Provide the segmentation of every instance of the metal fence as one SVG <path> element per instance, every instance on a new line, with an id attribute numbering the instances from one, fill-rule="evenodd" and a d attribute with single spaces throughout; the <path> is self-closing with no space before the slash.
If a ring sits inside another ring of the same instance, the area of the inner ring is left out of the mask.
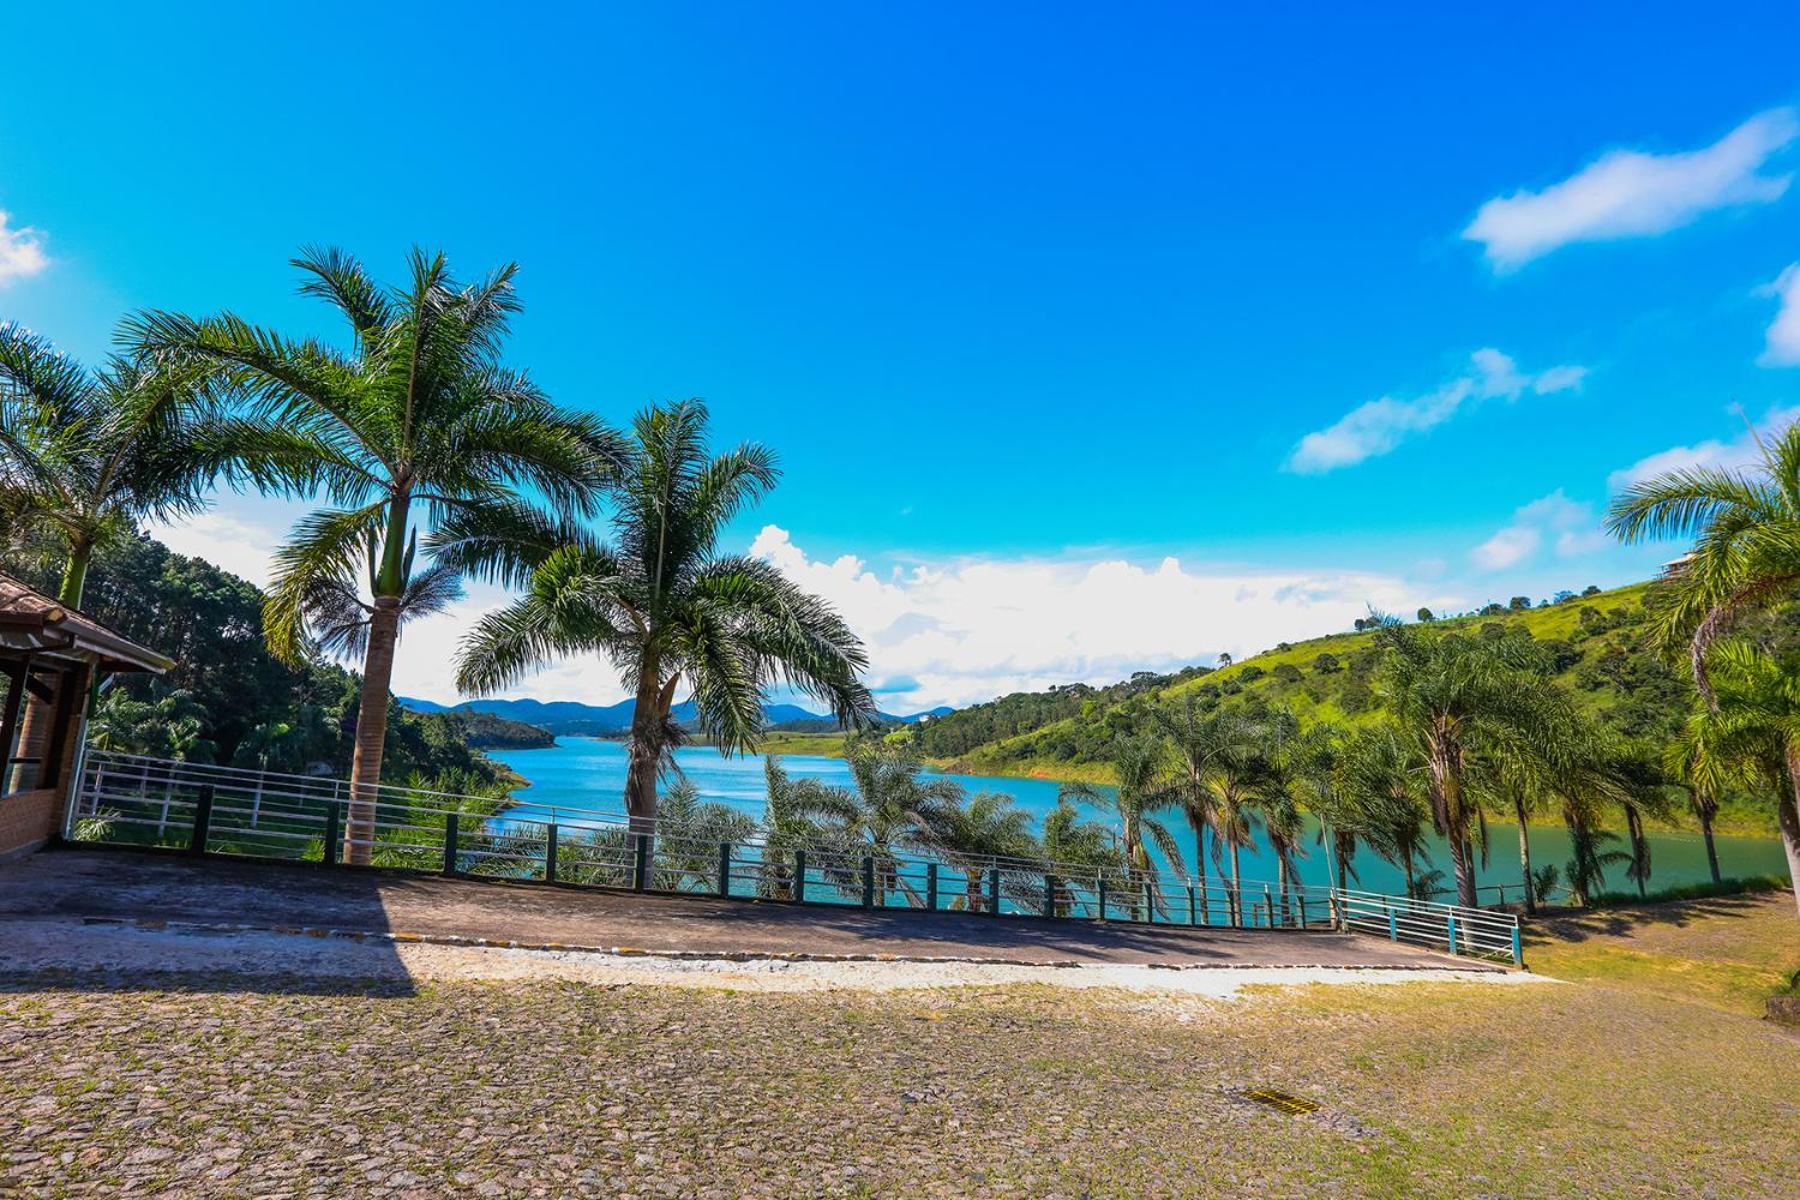
<path id="1" fill-rule="evenodd" d="M 1168 872 L 1108 870 L 1046 860 L 951 854 L 913 846 L 878 847 L 852 842 L 788 844 L 760 829 L 736 842 L 704 841 L 679 828 L 596 809 L 557 806 L 533 817 L 509 812 L 504 801 L 388 785 L 377 787 L 371 812 L 352 813 L 349 784 L 342 781 L 88 750 L 66 832 L 68 839 L 337 864 L 349 848 L 365 850 L 372 866 L 612 889 L 798 903 L 1183 926 L 1300 930 L 1350 929 L 1461 954 L 1523 961 L 1515 915 L 1341 889 L 1192 877 Z"/>

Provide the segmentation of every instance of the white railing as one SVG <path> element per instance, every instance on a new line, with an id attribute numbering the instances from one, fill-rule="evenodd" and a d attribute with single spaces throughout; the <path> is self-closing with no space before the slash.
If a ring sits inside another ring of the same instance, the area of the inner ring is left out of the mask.
<path id="1" fill-rule="evenodd" d="M 380 784 L 368 805 L 353 805 L 347 781 L 150 758 L 89 749 L 66 833 L 71 840 L 171 847 L 331 863 L 354 858 L 379 866 L 614 888 L 872 907 L 971 911 L 990 915 L 1097 919 L 1167 925 L 1299 930 L 1347 929 L 1457 953 L 1519 960 L 1518 919 L 1509 914 L 1342 889 L 1193 877 L 1178 873 L 1108 870 L 1043 859 L 968 855 L 916 845 L 882 847 L 842 840 L 787 844 L 758 825 L 732 843 L 705 841 L 668 822 L 636 822 L 619 812 L 559 805 L 536 816 L 513 814 L 504 800 Z"/>

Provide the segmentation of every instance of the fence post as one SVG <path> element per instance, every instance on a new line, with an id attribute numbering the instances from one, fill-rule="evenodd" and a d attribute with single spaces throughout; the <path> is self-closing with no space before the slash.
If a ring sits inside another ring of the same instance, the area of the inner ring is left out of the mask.
<path id="1" fill-rule="evenodd" d="M 1152 894 L 1150 882 L 1146 879 L 1140 886 L 1139 904 L 1143 913 L 1143 922 L 1148 923 L 1153 923 L 1154 917 L 1154 912 L 1151 898 Z"/>
<path id="2" fill-rule="evenodd" d="M 1056 901 L 1055 876 L 1047 872 L 1044 877 L 1044 916 L 1048 918 L 1055 916 Z"/>
<path id="3" fill-rule="evenodd" d="M 1274 914 L 1272 894 L 1269 885 L 1264 884 L 1263 888 L 1265 917 L 1267 926 L 1272 928 L 1274 924 Z"/>
<path id="4" fill-rule="evenodd" d="M 991 867 L 989 871 L 989 903 L 987 913 L 991 916 L 1001 916 L 1002 897 L 1001 892 L 1001 873 L 999 867 Z"/>
<path id="5" fill-rule="evenodd" d="M 1522 939 L 1520 926 L 1516 924 L 1512 927 L 1511 938 L 1513 963 L 1517 966 L 1523 966 Z"/>
<path id="6" fill-rule="evenodd" d="M 1387 905 L 1387 912 L 1390 935 L 1390 940 L 1398 942 L 1398 935 L 1397 918 L 1392 904 L 1390 901 Z"/>
<path id="7" fill-rule="evenodd" d="M 633 888 L 636 892 L 646 892 L 650 887 L 650 846 L 649 835 L 640 832 L 635 835 L 635 854 Z"/>
<path id="8" fill-rule="evenodd" d="M 1189 883 L 1187 887 L 1189 918 L 1190 927 L 1198 924 L 1197 890 L 1193 884 Z"/>
<path id="9" fill-rule="evenodd" d="M 547 882 L 556 883 L 559 831 L 559 826 L 553 822 L 547 825 L 546 836 L 545 878 Z"/>
<path id="10" fill-rule="evenodd" d="M 341 812 L 338 802 L 334 799 L 327 802 L 326 820 L 322 860 L 325 865 L 336 865 L 339 861 L 341 846 Z"/>
<path id="11" fill-rule="evenodd" d="M 731 844 L 723 841 L 720 845 L 719 860 L 719 873 L 718 894 L 719 898 L 728 898 L 730 894 L 731 866 Z"/>
<path id="12" fill-rule="evenodd" d="M 931 862 L 927 864 L 926 882 L 926 911 L 936 912 L 938 904 L 939 876 L 939 868 L 937 862 Z"/>
<path id="13" fill-rule="evenodd" d="M 862 863 L 862 907 L 871 909 L 874 905 L 875 882 L 874 859 L 873 855 L 864 855 Z"/>
<path id="14" fill-rule="evenodd" d="M 1299 913 L 1299 928 L 1303 929 L 1307 928 L 1306 898 L 1304 894 L 1300 894 L 1297 898 Z"/>
<path id="15" fill-rule="evenodd" d="M 451 812 L 446 815 L 444 834 L 442 872 L 446 875 L 455 875 L 457 871 L 457 855 L 459 839 L 459 815 L 455 812 Z"/>
<path id="16" fill-rule="evenodd" d="M 200 855 L 205 853 L 209 837 L 214 797 L 214 787 L 210 784 L 200 786 L 196 804 L 194 821 L 188 849 L 190 854 Z"/>
<path id="17" fill-rule="evenodd" d="M 1457 934 L 1455 914 L 1452 910 L 1447 915 L 1447 938 L 1448 950 L 1451 955 L 1457 955 Z"/>
<path id="18" fill-rule="evenodd" d="M 1107 889 L 1104 875 L 1099 875 L 1097 879 L 1097 890 L 1096 919 L 1102 921 L 1106 920 Z"/>
<path id="19" fill-rule="evenodd" d="M 792 888 L 792 895 L 795 902 L 800 903 L 805 903 L 807 863 L 804 849 L 795 849 L 794 854 L 794 880 Z"/>

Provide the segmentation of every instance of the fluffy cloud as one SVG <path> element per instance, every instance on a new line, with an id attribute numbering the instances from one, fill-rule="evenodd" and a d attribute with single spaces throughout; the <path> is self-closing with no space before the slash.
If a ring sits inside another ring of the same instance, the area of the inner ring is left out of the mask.
<path id="1" fill-rule="evenodd" d="M 1800 366 L 1800 262 L 1787 267 L 1776 280 L 1762 291 L 1778 298 L 1779 308 L 1766 333 L 1766 346 L 1758 361 L 1765 366 Z"/>
<path id="2" fill-rule="evenodd" d="M 1381 398 L 1359 406 L 1327 428 L 1307 434 L 1296 444 L 1284 466 L 1291 472 L 1317 474 L 1356 464 L 1391 451 L 1407 438 L 1446 422 L 1471 401 L 1500 397 L 1512 400 L 1528 392 L 1542 395 L 1568 390 L 1580 385 L 1587 368 L 1566 365 L 1554 367 L 1533 376 L 1521 373 L 1513 359 L 1494 348 L 1484 348 L 1471 355 L 1471 369 L 1423 396 L 1412 399 Z"/>
<path id="3" fill-rule="evenodd" d="M 1239 657 L 1273 645 L 1346 628 L 1372 605 L 1397 612 L 1425 602 L 1442 608 L 1456 601 L 1398 578 L 1365 572 L 1243 569 L 1186 565 L 1171 556 L 1150 564 L 1119 559 L 977 558 L 915 563 L 883 575 L 852 554 L 829 560 L 812 559 L 780 526 L 763 528 L 750 550 L 838 607 L 870 649 L 872 682 L 890 712 L 940 703 L 964 704 L 1067 681 L 1112 682 L 1140 669 L 1166 669 L 1209 660 L 1223 650 Z"/>
<path id="4" fill-rule="evenodd" d="M 1701 468 L 1740 471 L 1758 464 L 1763 455 L 1756 438 L 1767 438 L 1800 420 L 1800 407 L 1771 410 L 1757 425 L 1754 437 L 1749 429 L 1733 440 L 1708 439 L 1691 445 L 1680 445 L 1649 455 L 1626 467 L 1612 472 L 1609 477 L 1609 487 L 1616 492 L 1636 483 L 1673 471 Z"/>
<path id="5" fill-rule="evenodd" d="M 1596 551 L 1608 544 L 1589 505 L 1571 501 L 1560 489 L 1518 509 L 1511 523 L 1472 550 L 1469 557 L 1476 567 L 1485 571 L 1498 571 L 1512 568 L 1536 555 L 1544 545 L 1550 544 L 1558 558 L 1573 558 Z"/>
<path id="6" fill-rule="evenodd" d="M 28 227 L 9 228 L 10 214 L 0 209 L 0 284 L 37 274 L 48 266 L 49 260 L 44 250 L 44 235 L 38 230 Z"/>
<path id="7" fill-rule="evenodd" d="M 1509 271 L 1568 244 L 1656 235 L 1684 226 L 1710 211 L 1731 206 L 1772 202 L 1786 193 L 1791 175 L 1761 173 L 1766 163 L 1800 134 L 1794 109 L 1782 108 L 1756 115 L 1710 146 L 1695 151 L 1660 155 L 1630 150 L 1610 151 L 1569 178 L 1537 192 L 1523 190 L 1485 202 L 1462 236 L 1482 244 L 1490 265 L 1497 271 Z"/>

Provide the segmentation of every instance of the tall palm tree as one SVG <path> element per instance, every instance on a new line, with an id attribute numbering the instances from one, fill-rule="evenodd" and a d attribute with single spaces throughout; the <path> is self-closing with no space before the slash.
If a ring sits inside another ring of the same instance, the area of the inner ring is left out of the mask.
<path id="1" fill-rule="evenodd" d="M 1303 853 L 1300 844 L 1304 831 L 1304 819 L 1300 807 L 1305 746 L 1300 737 L 1297 720 L 1287 710 L 1276 710 L 1262 726 L 1263 736 L 1251 782 L 1251 799 L 1261 816 L 1277 869 L 1277 891 L 1285 920 L 1291 910 L 1290 891 L 1299 885 L 1297 859 Z"/>
<path id="2" fill-rule="evenodd" d="M 1172 744 L 1181 763 L 1181 779 L 1174 786 L 1178 806 L 1196 839 L 1195 874 L 1200 891 L 1200 907 L 1206 911 L 1206 863 L 1209 833 L 1216 825 L 1215 786 L 1231 794 L 1231 783 L 1247 775 L 1257 750 L 1257 727 L 1235 707 L 1201 714 L 1191 694 L 1184 696 L 1179 707 L 1154 709 L 1156 724 Z"/>
<path id="3" fill-rule="evenodd" d="M 65 551 L 58 599 L 72 607 L 79 606 L 94 551 L 133 535 L 137 522 L 195 515 L 204 508 L 204 492 L 233 450 L 221 406 L 208 391 L 205 372 L 169 356 L 142 352 L 112 358 L 104 368 L 90 372 L 58 352 L 47 341 L 14 324 L 0 324 L 0 536 L 10 540 L 32 530 L 52 532 Z"/>
<path id="4" fill-rule="evenodd" d="M 1148 844 L 1152 841 L 1167 861 L 1178 866 L 1182 862 L 1179 846 L 1171 830 L 1155 816 L 1176 801 L 1166 782 L 1167 746 L 1159 736 L 1142 734 L 1121 736 L 1113 744 L 1110 757 L 1117 784 L 1110 792 L 1085 782 L 1065 783 L 1059 791 L 1059 798 L 1080 799 L 1118 815 L 1121 850 L 1132 882 L 1147 889 L 1153 909 L 1163 908 Z"/>
<path id="5" fill-rule="evenodd" d="M 770 687 L 783 681 L 827 705 L 840 722 L 859 729 L 873 721 L 874 703 L 857 675 L 868 663 L 861 643 L 830 605 L 800 589 L 766 561 L 719 553 L 716 545 L 726 523 L 772 488 L 778 476 L 772 453 L 759 445 L 745 445 L 715 457 L 707 450 L 707 409 L 697 399 L 645 409 L 636 416 L 619 472 L 611 484 L 613 543 L 600 545 L 585 537 L 544 551 L 528 547 L 507 559 L 529 581 L 522 599 L 481 619 L 458 652 L 458 685 L 466 692 L 481 694 L 511 683 L 552 658 L 596 654 L 611 664 L 634 699 L 624 803 L 640 832 L 651 833 L 656 812 L 656 783 L 683 734 L 669 714 L 682 687 L 691 690 L 697 724 L 726 754 L 750 751 L 764 728 L 763 702 Z"/>
<path id="6" fill-rule="evenodd" d="M 1704 467 L 1673 471 L 1633 485 L 1616 500 L 1607 518 L 1610 530 L 1624 542 L 1692 537 L 1693 549 L 1672 564 L 1650 594 L 1659 639 L 1667 650 L 1685 643 L 1696 687 L 1708 709 L 1721 710 L 1724 700 L 1710 680 L 1714 661 L 1709 649 L 1747 613 L 1787 606 L 1800 582 L 1800 421 L 1767 437 L 1754 433 L 1761 452 L 1761 463 L 1746 472 Z M 1765 665 L 1749 670 L 1747 650 L 1741 646 L 1732 652 L 1740 701 L 1753 694 L 1744 712 L 1726 724 L 1737 730 L 1749 725 L 1764 727 L 1774 744 L 1785 742 L 1775 730 L 1779 707 L 1765 704 L 1777 691 Z M 1800 740 L 1782 750 L 1783 784 L 1774 789 L 1777 818 L 1800 906 L 1800 811 L 1795 798 L 1800 788 Z"/>
<path id="7" fill-rule="evenodd" d="M 499 357 L 517 301 L 511 263 L 469 287 L 455 281 L 443 256 L 412 251 L 406 285 L 384 290 L 341 250 L 307 250 L 292 262 L 303 274 L 300 293 L 327 302 L 347 320 L 352 340 L 348 352 L 314 339 L 293 340 L 227 313 L 200 319 L 152 311 L 129 323 L 143 346 L 211 367 L 250 404 L 250 422 L 225 422 L 224 431 L 253 448 L 228 467 L 233 481 L 304 496 L 323 494 L 331 505 L 303 519 L 276 554 L 274 578 L 263 612 L 269 649 L 289 662 L 306 659 L 318 643 L 363 659 L 345 855 L 348 862 L 368 862 L 396 648 L 403 621 L 444 607 L 464 573 L 501 582 L 517 581 L 516 558 L 496 552 L 520 539 L 539 545 L 559 539 L 558 525 L 589 513 L 624 457 L 619 438 L 595 418 L 561 412 L 524 373 L 504 367 Z M 433 563 L 415 571 L 421 528 Z M 366 595 L 357 582 L 366 567 Z"/>
<path id="8" fill-rule="evenodd" d="M 1715 842 L 1714 824 L 1719 808 L 1719 800 L 1732 777 L 1732 765 L 1721 760 L 1714 752 L 1707 732 L 1712 711 L 1703 704 L 1690 714 L 1682 729 L 1665 749 L 1663 763 L 1666 775 L 1687 793 L 1690 808 L 1699 823 L 1707 856 L 1711 879 L 1715 884 L 1722 881 Z"/>
<path id="9" fill-rule="evenodd" d="M 1486 742 L 1547 743 L 1569 705 L 1565 696 L 1547 682 L 1547 663 L 1528 639 L 1510 636 L 1497 638 L 1430 632 L 1382 618 L 1377 626 L 1382 655 L 1379 673 L 1380 690 L 1400 729 L 1414 742 L 1426 767 L 1426 790 L 1436 828 L 1448 843 L 1459 904 L 1472 907 L 1477 904 L 1474 846 L 1485 830 L 1481 808 L 1467 786 L 1471 758 Z"/>
<path id="10" fill-rule="evenodd" d="M 1715 789 L 1736 781 L 1764 794 L 1773 794 L 1796 901 L 1800 909 L 1800 815 L 1795 806 L 1800 783 L 1800 663 L 1776 659 L 1745 640 L 1729 639 L 1717 642 L 1708 652 L 1712 673 L 1712 704 L 1703 706 L 1689 724 L 1687 736 L 1695 742 L 1695 755 L 1702 761 L 1708 786 Z"/>
<path id="11" fill-rule="evenodd" d="M 1295 747 L 1296 768 L 1295 781 L 1300 801 L 1319 821 L 1318 843 L 1329 848 L 1326 860 L 1329 880 L 1333 887 L 1346 887 L 1358 877 L 1354 862 L 1355 851 L 1364 834 L 1363 814 L 1344 786 L 1344 764 L 1347 742 L 1345 731 L 1328 723 L 1317 723 L 1302 733 Z"/>
<path id="12" fill-rule="evenodd" d="M 1344 804 L 1336 816 L 1339 823 L 1354 822 L 1362 842 L 1403 872 L 1408 896 L 1417 893 L 1417 868 L 1423 853 L 1423 830 L 1432 813 L 1422 796 L 1423 767 L 1414 757 L 1409 742 L 1395 726 L 1385 723 L 1357 730 L 1345 743 L 1338 768 L 1337 790 Z"/>

